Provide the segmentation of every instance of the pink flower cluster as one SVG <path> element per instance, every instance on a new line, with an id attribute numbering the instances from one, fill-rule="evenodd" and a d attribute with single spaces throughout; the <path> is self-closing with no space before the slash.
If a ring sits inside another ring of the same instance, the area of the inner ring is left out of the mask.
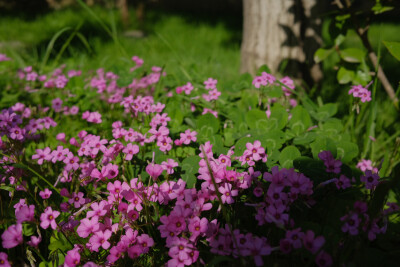
<path id="1" fill-rule="evenodd" d="M 359 161 L 356 167 L 360 169 L 360 170 L 364 172 L 368 170 L 372 171 L 374 173 L 378 173 L 378 170 L 375 166 L 374 168 L 371 160 L 361 159 L 360 163 Z"/>
<path id="2" fill-rule="evenodd" d="M 13 140 L 16 140 L 22 142 L 26 140 L 39 138 L 37 132 L 43 129 L 50 129 L 50 127 L 54 127 L 58 124 L 51 118 L 47 117 L 36 119 L 32 119 L 27 123 L 23 120 L 31 118 L 32 114 L 31 110 L 27 108 L 22 104 L 18 105 L 16 104 L 13 108 L 9 109 L 3 109 L 0 114 L 0 136 L 6 136 Z"/>
<path id="3" fill-rule="evenodd" d="M 339 160 L 335 160 L 333 157 L 332 153 L 329 151 L 323 151 L 318 154 L 318 156 L 323 162 L 326 167 L 326 171 L 332 173 L 336 173 L 336 174 L 340 173 L 342 164 L 343 163 Z"/>
<path id="4" fill-rule="evenodd" d="M 82 115 L 82 119 L 83 119 L 89 122 L 93 123 L 98 124 L 102 123 L 102 117 L 100 113 L 96 111 L 95 112 L 85 111 Z"/>
<path id="5" fill-rule="evenodd" d="M 256 207 L 257 211 L 255 218 L 258 222 L 259 225 L 263 225 L 267 223 L 273 223 L 280 227 L 289 225 L 289 215 L 290 205 L 298 199 L 303 198 L 306 200 L 313 192 L 313 182 L 301 173 L 294 171 L 294 169 L 281 169 L 280 171 L 277 165 L 271 169 L 272 173 L 265 172 L 263 175 L 263 179 L 269 183 L 268 190 L 263 190 L 263 189 L 255 191 L 255 195 L 258 197 L 263 197 L 264 201 L 262 202 Z M 261 175 L 261 173 L 253 173 L 257 176 Z M 267 193 L 263 196 L 264 191 Z"/>
<path id="6" fill-rule="evenodd" d="M 266 72 L 261 72 L 263 73 L 259 76 L 256 76 L 253 81 L 252 83 L 256 88 L 260 88 L 260 86 L 263 86 L 272 85 L 275 83 L 276 79 L 274 76 Z"/>
<path id="7" fill-rule="evenodd" d="M 362 103 L 367 102 L 368 102 L 372 100 L 371 97 L 371 91 L 370 91 L 366 88 L 365 88 L 360 85 L 356 85 L 352 86 L 348 93 L 349 95 L 351 94 L 354 96 L 352 97 L 360 98 Z"/>
<path id="8" fill-rule="evenodd" d="M 383 213 L 379 214 L 379 216 L 375 218 L 371 218 L 368 214 L 368 207 L 367 202 L 357 201 L 354 203 L 354 207 L 352 211 L 340 218 L 343 223 L 341 230 L 345 233 L 347 233 L 354 236 L 359 234 L 360 230 L 367 234 L 367 236 L 370 241 L 375 240 L 377 234 L 384 234 L 387 229 L 387 219 L 383 218 L 389 214 L 390 214 L 399 210 L 399 207 L 395 204 L 392 209 L 388 209 Z"/>

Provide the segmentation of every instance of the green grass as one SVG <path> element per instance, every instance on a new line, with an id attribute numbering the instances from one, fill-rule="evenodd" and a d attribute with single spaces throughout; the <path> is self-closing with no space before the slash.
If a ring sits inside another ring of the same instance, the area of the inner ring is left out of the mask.
<path id="1" fill-rule="evenodd" d="M 65 42 L 67 42 L 76 27 L 81 24 L 79 31 L 90 46 L 90 49 L 75 35 L 66 48 L 61 58 L 57 64 L 65 63 L 72 68 L 80 67 L 84 70 L 95 69 L 102 67 L 109 70 L 125 73 L 133 65 L 129 59 L 132 55 L 137 55 L 145 60 L 145 64 L 163 66 L 168 74 L 172 74 L 182 82 L 186 80 L 201 80 L 211 77 L 219 79 L 221 83 L 229 87 L 238 76 L 240 60 L 240 45 L 230 43 L 232 34 L 224 25 L 222 21 L 212 25 L 205 22 L 189 22 L 183 17 L 176 15 L 165 15 L 150 10 L 147 15 L 149 18 L 145 25 L 150 29 L 145 38 L 130 38 L 124 36 L 118 16 L 118 12 L 95 8 L 95 12 L 110 30 L 114 22 L 119 44 L 124 52 L 120 51 L 110 36 L 89 13 L 82 9 L 70 9 L 49 13 L 32 21 L 28 21 L 21 18 L 9 17 L 0 17 L 0 42 L 5 43 L 3 50 L 9 54 L 20 54 L 24 65 L 31 65 L 41 61 L 46 52 L 48 44 L 55 34 L 66 27 L 72 28 L 62 33 L 56 41 L 50 55 L 48 69 L 55 67 L 54 61 Z M 132 29 L 136 26 L 135 18 L 132 18 Z M 131 15 L 135 14 L 132 9 Z"/>

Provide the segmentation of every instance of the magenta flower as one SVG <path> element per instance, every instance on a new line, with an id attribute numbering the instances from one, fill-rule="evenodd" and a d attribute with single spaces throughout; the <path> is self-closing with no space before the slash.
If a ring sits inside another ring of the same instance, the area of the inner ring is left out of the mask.
<path id="1" fill-rule="evenodd" d="M 246 247 L 250 250 L 251 256 L 253 256 L 256 266 L 262 266 L 264 263 L 262 259 L 262 256 L 269 255 L 271 254 L 272 250 L 270 246 L 267 242 L 265 238 L 254 237 L 247 239 Z"/>
<path id="2" fill-rule="evenodd" d="M 5 61 L 10 61 L 11 59 L 7 57 L 7 55 L 0 53 L 0 62 Z"/>
<path id="3" fill-rule="evenodd" d="M 27 242 L 27 244 L 33 247 L 37 248 L 39 244 L 42 240 L 42 238 L 41 237 L 31 236 L 31 240 Z"/>
<path id="4" fill-rule="evenodd" d="M 74 267 L 80 263 L 80 256 L 79 252 L 75 249 L 68 251 L 66 256 L 65 257 L 65 261 L 64 263 L 66 267 Z"/>
<path id="5" fill-rule="evenodd" d="M 336 185 L 337 189 L 345 189 L 351 187 L 351 183 L 350 179 L 345 176 L 346 175 L 341 175 L 339 179 L 335 178 L 334 181 Z"/>
<path id="6" fill-rule="evenodd" d="M 184 144 L 188 145 L 191 142 L 196 142 L 197 138 L 196 136 L 198 132 L 194 131 L 193 132 L 189 129 L 184 132 L 185 133 L 180 133 L 180 141 Z"/>
<path id="7" fill-rule="evenodd" d="M 378 181 L 380 177 L 379 176 L 378 174 L 374 173 L 373 174 L 370 170 L 366 170 L 364 175 L 360 177 L 360 180 L 365 183 L 365 187 L 370 190 L 374 188 L 378 185 L 379 181 Z"/>
<path id="8" fill-rule="evenodd" d="M 84 193 L 82 192 L 80 192 L 76 193 L 74 192 L 71 197 L 68 201 L 69 204 L 74 204 L 75 209 L 76 208 L 79 208 L 86 203 L 86 201 L 84 197 Z"/>
<path id="9" fill-rule="evenodd" d="M 62 107 L 63 101 L 59 98 L 55 98 L 57 99 L 53 99 L 52 102 L 52 108 L 53 108 L 55 112 L 59 112 L 62 111 Z"/>
<path id="10" fill-rule="evenodd" d="M 80 237 L 85 238 L 89 236 L 90 234 L 98 231 L 100 226 L 98 221 L 98 217 L 96 216 L 95 216 L 91 218 L 93 219 L 88 220 L 90 219 L 85 218 L 80 221 L 80 224 L 77 229 L 77 232 Z"/>
<path id="11" fill-rule="evenodd" d="M 133 145 L 130 143 L 126 144 L 128 145 L 121 151 L 126 154 L 125 159 L 125 160 L 129 160 L 128 161 L 132 160 L 133 155 L 137 154 L 139 151 L 139 146 L 137 145 Z"/>
<path id="12" fill-rule="evenodd" d="M 332 266 L 333 262 L 332 258 L 329 254 L 324 251 L 321 251 L 317 256 L 315 260 L 316 263 L 318 267 L 327 267 Z"/>
<path id="13" fill-rule="evenodd" d="M 43 229 L 47 229 L 50 225 L 53 230 L 54 230 L 57 228 L 57 224 L 55 220 L 60 214 L 60 212 L 58 211 L 53 211 L 51 207 L 47 207 L 44 212 L 44 213 L 41 214 L 40 218 L 41 222 L 40 225 Z"/>
<path id="14" fill-rule="evenodd" d="M 204 81 L 205 89 L 216 89 L 217 80 L 212 78 L 208 78 L 208 80 Z"/>
<path id="15" fill-rule="evenodd" d="M 310 230 L 309 229 L 303 237 L 303 241 L 304 247 L 312 253 L 314 254 L 319 251 L 322 246 L 323 246 L 325 242 L 325 238 L 322 236 L 315 237 L 315 235 L 313 231 Z"/>
<path id="16" fill-rule="evenodd" d="M 154 245 L 154 241 L 151 237 L 146 234 L 142 234 L 142 235 L 137 237 L 137 241 L 140 246 L 141 244 L 142 250 L 143 248 L 142 253 L 146 253 L 150 250 L 148 249 Z"/>
<path id="17" fill-rule="evenodd" d="M 361 221 L 361 219 L 359 218 L 357 213 L 351 213 L 349 214 L 344 216 L 340 218 L 340 220 L 345 222 L 341 229 L 344 233 L 348 232 L 351 235 L 357 235 L 358 233 L 358 228 Z"/>
<path id="18" fill-rule="evenodd" d="M 259 140 L 255 140 L 253 144 L 249 143 L 246 143 L 246 147 L 248 152 L 252 155 L 252 158 L 256 161 L 260 160 L 261 158 L 260 154 L 261 155 L 265 153 L 265 150 L 262 146 L 261 148 L 261 143 Z"/>
<path id="19" fill-rule="evenodd" d="M 360 169 L 361 171 L 366 172 L 364 171 L 369 170 L 375 173 L 378 173 L 378 169 L 374 167 L 373 168 L 372 162 L 373 161 L 369 160 L 362 159 L 357 165 L 356 167 Z"/>
<path id="20" fill-rule="evenodd" d="M 177 165 L 179 164 L 172 159 L 168 159 L 167 161 L 163 161 L 161 164 L 162 168 L 167 171 L 168 174 L 172 174 L 174 173 L 174 169 L 172 168 L 179 166 Z"/>
<path id="21" fill-rule="evenodd" d="M 50 198 L 51 194 L 52 196 L 52 191 L 51 191 L 47 188 L 43 189 L 45 190 L 39 192 L 39 196 L 40 195 L 42 199 L 46 199 Z"/>
<path id="22" fill-rule="evenodd" d="M 224 203 L 230 204 L 234 203 L 234 201 L 233 196 L 237 196 L 238 194 L 238 190 L 232 190 L 232 184 L 226 183 L 224 185 L 219 187 L 218 190 L 221 194 L 221 199 L 223 204 Z"/>
<path id="23" fill-rule="evenodd" d="M 35 153 L 32 157 L 32 159 L 38 159 L 38 164 L 41 165 L 42 165 L 44 160 L 49 161 L 50 161 L 52 157 L 51 154 L 51 149 L 48 147 L 44 148 L 46 149 L 36 149 L 36 155 Z"/>
<path id="24" fill-rule="evenodd" d="M 108 242 L 108 239 L 111 237 L 112 233 L 110 230 L 107 230 L 103 231 L 98 231 L 90 238 L 89 242 L 91 245 L 92 250 L 98 252 L 98 250 L 101 246 L 104 249 L 108 249 L 110 246 L 110 242 Z"/>
<path id="25" fill-rule="evenodd" d="M 16 209 L 15 213 L 17 221 L 17 223 L 21 223 L 27 221 L 33 221 L 34 219 L 34 212 L 35 206 L 33 205 L 29 205 L 31 206 L 24 205 L 26 206 L 22 206 L 18 211 Z"/>
<path id="26" fill-rule="evenodd" d="M 163 171 L 164 170 L 162 166 L 158 164 L 151 163 L 147 165 L 146 170 L 146 171 L 155 182 L 159 176 L 160 176 Z"/>
<path id="27" fill-rule="evenodd" d="M 0 252 L 0 266 L 3 267 L 11 267 L 10 263 L 8 261 L 8 255 L 6 253 L 2 252 Z M 1 55 L 3 54 L 0 54 L 0 62 L 1 60 Z"/>
<path id="28" fill-rule="evenodd" d="M 207 231 L 208 227 L 208 222 L 207 218 L 204 218 L 200 219 L 199 217 L 195 217 L 189 220 L 188 229 L 191 234 L 190 239 L 190 241 L 194 242 L 198 236 L 202 235 L 203 234 Z"/>
<path id="29" fill-rule="evenodd" d="M 22 224 L 18 223 L 16 225 L 12 225 L 5 230 L 1 236 L 2 240 L 2 244 L 3 248 L 7 249 L 15 247 L 18 245 L 23 243 L 22 226 Z"/>
<path id="30" fill-rule="evenodd" d="M 73 170 L 77 170 L 79 167 L 79 159 L 76 155 L 75 157 L 71 152 L 69 152 L 63 162 L 66 164 L 65 169 L 67 171 Z"/>
<path id="31" fill-rule="evenodd" d="M 110 206 L 105 200 L 103 200 L 98 203 L 99 202 L 95 202 L 91 204 L 91 208 L 92 210 L 87 212 L 87 218 L 94 217 L 101 217 L 105 215 L 109 209 L 109 205 Z"/>

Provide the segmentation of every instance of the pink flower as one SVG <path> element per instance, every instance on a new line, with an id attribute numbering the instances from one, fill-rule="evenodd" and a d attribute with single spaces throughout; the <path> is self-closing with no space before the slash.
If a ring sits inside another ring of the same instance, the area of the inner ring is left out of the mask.
<path id="1" fill-rule="evenodd" d="M 126 144 L 128 145 L 121 151 L 126 154 L 125 159 L 125 160 L 129 160 L 128 161 L 132 160 L 133 155 L 137 154 L 139 151 L 139 146 L 135 144 L 136 145 L 132 145 L 131 143 Z"/>
<path id="2" fill-rule="evenodd" d="M 314 254 L 319 251 L 322 246 L 323 246 L 325 242 L 325 238 L 322 236 L 315 237 L 315 235 L 313 231 L 310 230 L 309 229 L 303 237 L 303 241 L 304 247 Z"/>
<path id="3" fill-rule="evenodd" d="M 31 236 L 31 240 L 27 242 L 27 244 L 33 247 L 37 248 L 39 244 L 42 240 L 42 238 L 41 237 Z"/>
<path id="4" fill-rule="evenodd" d="M 179 164 L 172 159 L 168 159 L 167 161 L 163 161 L 161 164 L 162 168 L 167 171 L 168 174 L 172 174 L 174 173 L 174 169 L 172 168 L 179 166 L 177 165 Z"/>
<path id="5" fill-rule="evenodd" d="M 146 253 L 150 250 L 148 249 L 154 245 L 154 241 L 151 237 L 146 234 L 142 234 L 142 235 L 137 237 L 137 241 L 140 246 L 141 244 L 142 250 L 143 248 L 142 253 Z"/>
<path id="6" fill-rule="evenodd" d="M 355 85 L 353 86 L 352 86 L 348 93 L 351 94 L 353 94 L 353 97 L 361 98 L 361 100 L 364 104 L 364 102 L 368 102 L 372 100 L 371 97 L 371 91 L 370 91 L 367 89 L 369 85 L 365 88 L 360 85 Z"/>
<path id="7" fill-rule="evenodd" d="M 375 173 L 378 173 L 378 169 L 372 166 L 372 161 L 370 160 L 362 159 L 357 165 L 356 167 L 360 169 L 361 171 L 366 172 L 364 171 L 369 170 Z"/>
<path id="8" fill-rule="evenodd" d="M 208 78 L 208 80 L 204 81 L 205 89 L 216 89 L 217 80 L 212 78 Z"/>
<path id="9" fill-rule="evenodd" d="M 33 221 L 34 219 L 34 212 L 35 206 L 33 205 L 29 205 L 31 206 L 24 205 L 26 206 L 22 206 L 18 211 L 16 209 L 15 213 L 17 221 L 17 223 L 21 223 L 27 221 Z"/>
<path id="10" fill-rule="evenodd" d="M 221 199 L 223 204 L 224 203 L 230 204 L 234 203 L 234 199 L 231 197 L 239 195 L 238 194 L 238 190 L 231 190 L 232 188 L 232 184 L 226 183 L 224 185 L 219 187 L 218 190 L 221 194 Z"/>
<path id="11" fill-rule="evenodd" d="M 42 199 L 46 199 L 50 198 L 51 194 L 52 196 L 52 191 L 51 191 L 47 188 L 45 188 L 44 191 L 40 191 L 39 194 L 40 195 Z"/>
<path id="12" fill-rule="evenodd" d="M 68 203 L 73 204 L 75 208 L 79 208 L 86 203 L 86 201 L 84 197 L 84 193 L 82 192 L 74 193 L 76 192 L 74 192 L 71 197 L 68 201 Z"/>
<path id="13" fill-rule="evenodd" d="M 200 219 L 199 217 L 195 217 L 189 220 L 188 229 L 189 230 L 191 234 L 190 239 L 193 242 L 195 242 L 196 238 L 206 232 L 208 228 L 208 222 L 207 218 L 204 218 Z"/>
<path id="14" fill-rule="evenodd" d="M 294 90 L 295 86 L 293 80 L 291 79 L 287 76 L 286 76 L 281 79 L 280 78 L 280 82 L 287 86 L 288 87 L 282 86 L 282 90 L 283 90 L 286 96 L 290 96 L 292 93 L 291 89 Z M 289 89 L 287 88 L 291 88 Z"/>
<path id="15" fill-rule="evenodd" d="M 59 112 L 62 111 L 62 107 L 63 101 L 59 98 L 55 98 L 57 99 L 53 99 L 52 102 L 52 108 L 53 108 L 55 112 Z"/>
<path id="16" fill-rule="evenodd" d="M 158 164 L 151 163 L 146 167 L 146 171 L 154 181 L 160 176 L 163 171 L 164 170 L 162 166 Z"/>
<path id="17" fill-rule="evenodd" d="M 80 256 L 79 252 L 75 249 L 68 251 L 66 256 L 65 257 L 65 263 L 64 261 L 65 267 L 74 267 L 80 263 Z"/>
<path id="18" fill-rule="evenodd" d="M 327 267 L 332 266 L 333 262 L 332 258 L 329 254 L 324 251 L 321 251 L 317 256 L 315 260 L 316 263 L 318 267 Z"/>
<path id="19" fill-rule="evenodd" d="M 182 143 L 187 145 L 191 142 L 195 142 L 197 139 L 196 134 L 197 136 L 197 132 L 195 131 L 193 131 L 193 132 L 189 129 L 184 132 L 185 133 L 180 133 L 180 139 Z"/>
<path id="20" fill-rule="evenodd" d="M 88 220 L 90 219 L 85 218 L 80 221 L 80 224 L 77 229 L 77 232 L 80 237 L 85 238 L 89 236 L 90 234 L 98 231 L 100 226 L 98 221 L 98 217 L 96 216 L 95 216 L 91 218 L 93 219 Z"/>
<path id="21" fill-rule="evenodd" d="M 7 249 L 12 248 L 18 245 L 23 243 L 22 226 L 22 224 L 18 223 L 16 225 L 12 225 L 5 230 L 1 236 L 2 240 L 2 244 L 3 248 Z"/>
<path id="22" fill-rule="evenodd" d="M 44 212 L 44 213 L 41 214 L 40 218 L 41 222 L 40 225 L 43 229 L 47 229 L 50 225 L 53 230 L 54 230 L 57 228 L 57 224 L 55 220 L 60 214 L 60 212 L 58 211 L 53 211 L 51 207 L 47 207 Z"/>
<path id="23" fill-rule="evenodd" d="M 49 161 L 50 161 L 52 157 L 51 154 L 51 149 L 48 147 L 44 148 L 46 149 L 36 149 L 36 155 L 35 153 L 32 157 L 32 159 L 38 159 L 38 164 L 41 165 L 42 165 L 44 160 Z"/>
<path id="24" fill-rule="evenodd" d="M 274 84 L 274 83 L 276 79 L 274 76 L 268 73 L 264 72 L 263 71 L 261 76 L 256 76 L 252 83 L 256 88 L 260 88 L 260 86 L 265 86 L 269 84 Z"/>
<path id="25" fill-rule="evenodd" d="M 79 159 L 76 155 L 75 157 L 71 152 L 69 152 L 63 162 L 66 164 L 65 169 L 67 171 L 72 170 L 70 169 L 77 170 L 79 167 Z"/>
<path id="26" fill-rule="evenodd" d="M 357 235 L 358 233 L 358 227 L 361 221 L 361 219 L 359 218 L 357 213 L 351 213 L 349 214 L 344 216 L 340 218 L 340 220 L 345 222 L 341 229 L 344 233 L 348 232 L 351 235 Z"/>
<path id="27" fill-rule="evenodd" d="M 110 230 L 106 230 L 103 232 L 104 231 L 99 231 L 97 232 L 90 238 L 89 243 L 90 243 L 92 247 L 91 248 L 92 250 L 98 252 L 98 250 L 101 246 L 104 249 L 108 249 L 110 246 L 110 242 L 108 242 L 108 239 L 111 237 L 112 233 Z"/>
<path id="28" fill-rule="evenodd" d="M 256 266 L 262 266 L 264 263 L 261 256 L 270 255 L 272 250 L 269 244 L 267 243 L 265 238 L 254 237 L 247 239 L 246 247 L 250 250 L 251 256 L 253 256 L 255 263 Z"/>
<path id="29" fill-rule="evenodd" d="M 11 267 L 10 263 L 8 261 L 8 255 L 6 253 L 2 252 L 0 252 L 0 266 L 3 267 Z M 0 61 L 2 61 L 1 58 L 2 53 L 1 55 L 0 53 Z"/>
<path id="30" fill-rule="evenodd" d="M 11 59 L 6 56 L 8 55 L 2 54 L 0 52 L 0 62 L 5 61 L 10 61 Z"/>
<path id="31" fill-rule="evenodd" d="M 380 178 L 378 174 L 374 173 L 373 174 L 370 170 L 366 170 L 364 175 L 360 177 L 360 180 L 365 183 L 365 187 L 368 189 L 372 189 L 376 187 L 378 185 L 379 181 L 378 182 L 379 178 Z"/>
<path id="32" fill-rule="evenodd" d="M 334 181 L 336 185 L 337 189 L 345 189 L 351 187 L 351 183 L 349 177 L 348 179 L 345 175 L 341 175 L 339 179 L 335 178 Z"/>
<path id="33" fill-rule="evenodd" d="M 261 148 L 261 143 L 259 140 L 255 140 L 253 144 L 249 143 L 246 143 L 246 147 L 248 152 L 252 155 L 252 158 L 256 161 L 260 160 L 262 155 L 265 153 L 265 150 L 262 146 Z"/>
<path id="34" fill-rule="evenodd" d="M 218 112 L 216 111 L 210 110 L 212 109 L 204 108 L 203 113 L 202 111 L 202 115 L 209 113 L 210 113 L 216 117 L 217 119 L 218 117 Z"/>

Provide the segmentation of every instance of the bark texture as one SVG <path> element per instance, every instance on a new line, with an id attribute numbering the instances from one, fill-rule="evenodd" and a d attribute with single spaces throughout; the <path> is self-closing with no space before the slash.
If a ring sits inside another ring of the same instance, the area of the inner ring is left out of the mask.
<path id="1" fill-rule="evenodd" d="M 318 18 L 319 14 L 322 9 L 317 0 L 243 0 L 243 36 L 241 50 L 241 72 L 248 72 L 254 75 L 257 68 L 265 64 L 270 68 L 272 72 L 282 71 L 295 77 L 302 78 L 312 77 L 313 80 L 318 80 L 321 76 L 317 67 L 313 69 L 313 55 L 315 51 L 322 43 L 319 34 L 319 30 L 321 22 Z M 308 74 L 303 73 L 304 64 L 308 65 Z"/>

